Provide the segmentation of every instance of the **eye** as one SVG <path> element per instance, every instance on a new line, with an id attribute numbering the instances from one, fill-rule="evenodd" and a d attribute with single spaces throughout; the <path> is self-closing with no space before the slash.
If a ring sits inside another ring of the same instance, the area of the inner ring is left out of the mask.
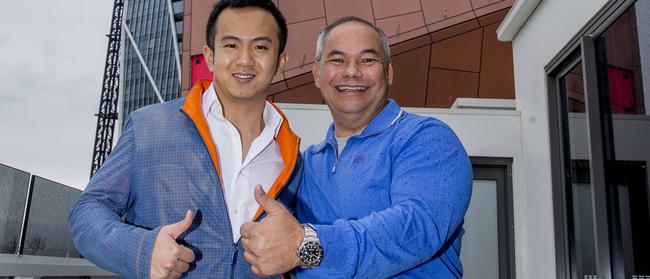
<path id="1" fill-rule="evenodd" d="M 341 65 L 345 63 L 345 61 L 341 58 L 332 58 L 328 60 L 328 63 L 336 65 Z"/>
<path id="2" fill-rule="evenodd" d="M 361 58 L 361 63 L 365 65 L 372 65 L 378 62 L 379 60 L 375 58 L 363 58 L 362 60 Z"/>
<path id="3" fill-rule="evenodd" d="M 255 49 L 260 50 L 268 50 L 269 48 L 268 46 L 264 45 L 259 45 L 255 46 Z"/>
<path id="4" fill-rule="evenodd" d="M 224 44 L 223 47 L 226 48 L 236 48 L 237 46 L 236 44 L 232 43 L 226 43 L 228 44 Z"/>

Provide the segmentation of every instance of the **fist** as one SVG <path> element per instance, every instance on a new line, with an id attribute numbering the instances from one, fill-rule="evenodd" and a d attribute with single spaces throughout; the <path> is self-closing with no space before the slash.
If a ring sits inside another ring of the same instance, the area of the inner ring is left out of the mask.
<path id="1" fill-rule="evenodd" d="M 151 258 L 150 269 L 150 278 L 180 278 L 182 274 L 189 269 L 189 264 L 193 262 L 195 258 L 193 251 L 177 243 L 176 240 L 179 236 L 190 228 L 193 218 L 192 212 L 188 210 L 184 219 L 176 223 L 164 226 L 160 230 L 156 238 Z"/>
<path id="2" fill-rule="evenodd" d="M 244 223 L 240 228 L 242 238 L 241 242 L 244 249 L 244 257 L 251 264 L 251 268 L 254 273 L 260 276 L 266 276 L 280 274 L 287 272 L 299 265 L 300 262 L 296 254 L 298 247 L 304 236 L 304 230 L 300 224 L 288 211 L 284 206 L 270 197 L 263 191 L 262 187 L 258 185 L 255 190 L 255 198 L 257 202 L 267 213 L 266 217 L 258 223 L 254 222 Z"/>

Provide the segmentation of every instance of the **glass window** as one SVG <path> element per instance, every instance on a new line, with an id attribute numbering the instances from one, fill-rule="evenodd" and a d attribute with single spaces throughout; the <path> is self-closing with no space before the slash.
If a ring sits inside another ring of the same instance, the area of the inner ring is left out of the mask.
<path id="1" fill-rule="evenodd" d="M 34 255 L 64 257 L 80 257 L 73 244 L 72 240 L 68 227 L 68 213 L 74 202 L 79 198 L 81 191 L 62 184 L 47 180 L 39 177 L 34 178 L 33 187 L 28 221 L 27 224 L 23 253 L 27 255 Z"/>
<path id="2" fill-rule="evenodd" d="M 30 175 L 26 172 L 7 166 L 0 164 L 0 253 L 12 254 L 16 252 L 21 229 Z"/>
<path id="3" fill-rule="evenodd" d="M 464 228 L 466 232 L 462 240 L 461 262 L 463 263 L 463 277 L 468 278 L 499 278 L 499 250 L 497 200 L 497 182 L 494 180 L 474 180 L 472 188 L 472 198 L 468 209 L 465 218 Z"/>
<path id="4" fill-rule="evenodd" d="M 554 144 L 552 156 L 557 165 L 554 170 L 554 182 L 557 219 L 558 258 L 559 278 L 620 278 L 631 279 L 650 278 L 650 215 L 650 174 L 647 170 L 650 154 L 650 1 L 612 0 L 589 22 L 572 43 L 557 57 L 567 57 L 549 69 L 549 76 L 556 86 L 550 86 L 550 120 Z"/>
<path id="5" fill-rule="evenodd" d="M 571 264 L 571 271 L 575 278 L 582 278 L 597 275 L 595 254 L 594 227 L 592 215 L 592 190 L 593 186 L 590 180 L 590 155 L 588 139 L 587 119 L 585 111 L 585 92 L 583 84 L 583 74 L 582 70 L 583 64 L 580 62 L 571 67 L 567 73 L 560 77 L 559 82 L 560 97 L 562 101 L 562 108 L 564 119 L 564 125 L 563 130 L 566 161 L 564 170 L 567 176 L 566 195 L 566 205 L 569 222 L 569 233 L 568 237 L 570 243 L 569 252 L 573 260 Z"/>
<path id="6" fill-rule="evenodd" d="M 644 85 L 650 70 L 650 50 L 646 40 L 650 32 L 650 26 L 637 22 L 638 17 L 650 14 L 650 1 L 637 1 L 613 22 L 595 41 L 601 103 L 601 112 L 603 116 L 606 177 L 608 188 L 608 201 L 611 212 L 610 231 L 612 239 L 612 252 L 615 262 L 613 266 L 615 274 L 625 274 L 629 276 L 650 276 L 650 238 L 650 212 L 648 204 L 648 175 L 647 166 L 650 159 L 650 117 L 647 106 L 649 91 Z"/>

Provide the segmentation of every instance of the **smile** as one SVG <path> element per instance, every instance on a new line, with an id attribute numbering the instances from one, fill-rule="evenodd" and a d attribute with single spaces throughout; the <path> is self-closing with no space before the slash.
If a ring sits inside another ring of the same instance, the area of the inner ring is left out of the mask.
<path id="1" fill-rule="evenodd" d="M 335 86 L 336 90 L 340 92 L 363 92 L 367 90 L 369 88 L 366 86 Z"/>
<path id="2" fill-rule="evenodd" d="M 255 75 L 253 74 L 246 74 L 240 73 L 236 73 L 232 75 L 234 78 L 241 82 L 245 82 L 249 81 L 255 77 Z"/>

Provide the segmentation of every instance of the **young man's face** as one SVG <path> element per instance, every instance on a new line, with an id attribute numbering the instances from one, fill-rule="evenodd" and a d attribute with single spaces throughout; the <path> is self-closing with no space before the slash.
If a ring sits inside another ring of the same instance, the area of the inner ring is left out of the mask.
<path id="1" fill-rule="evenodd" d="M 383 61 L 383 52 L 380 39 L 374 29 L 362 23 L 351 21 L 335 27 L 329 34 L 324 44 L 321 60 L 313 67 L 313 73 L 316 86 L 320 89 L 325 101 L 328 105 L 335 120 L 343 121 L 350 117 L 359 119 L 359 117 L 368 121 L 385 105 L 388 85 L 392 83 L 392 66 Z"/>
<path id="2" fill-rule="evenodd" d="M 260 8 L 252 7 L 227 9 L 221 12 L 217 21 L 214 44 L 214 49 L 210 50 L 208 46 L 203 46 L 203 53 L 209 68 L 213 73 L 213 81 L 215 89 L 223 101 L 236 102 L 257 101 L 265 99 L 265 91 L 270 84 L 275 74 L 281 70 L 287 58 L 286 53 L 282 53 L 278 58 L 279 43 L 279 27 L 271 13 Z"/>

